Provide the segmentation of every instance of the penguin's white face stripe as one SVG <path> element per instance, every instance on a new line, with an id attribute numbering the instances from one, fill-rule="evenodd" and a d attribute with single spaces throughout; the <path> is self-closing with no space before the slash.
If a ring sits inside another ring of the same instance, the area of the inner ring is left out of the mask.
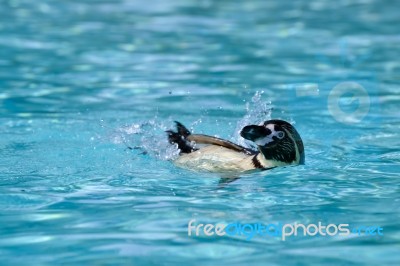
<path id="1" fill-rule="evenodd" d="M 259 146 L 264 146 L 269 143 L 273 141 L 272 136 L 271 138 L 269 134 L 268 136 L 267 136 L 263 138 L 258 139 L 254 142 Z"/>
<path id="2" fill-rule="evenodd" d="M 271 124 L 264 126 L 271 131 L 271 134 L 270 134 L 266 136 L 255 140 L 254 142 L 259 146 L 264 146 L 269 143 L 274 141 L 273 137 L 275 136 L 276 137 L 279 139 L 280 139 L 284 138 L 285 134 L 285 132 L 281 131 L 275 131 L 275 125 Z"/>

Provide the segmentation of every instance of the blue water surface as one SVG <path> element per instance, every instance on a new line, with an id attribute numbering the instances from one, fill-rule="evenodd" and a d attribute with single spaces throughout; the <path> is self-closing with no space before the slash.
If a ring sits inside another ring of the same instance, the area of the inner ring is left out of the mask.
<path id="1" fill-rule="evenodd" d="M 89 0 L 0 0 L 0 265 L 316 265 L 395 265 L 400 263 L 400 119 L 400 60 L 399 2 L 386 0 L 290 1 L 214 1 L 177 0 L 171 1 Z M 163 131 L 173 127 L 173 121 L 178 119 L 194 132 L 215 135 L 246 145 L 237 133 L 242 126 L 272 118 L 288 119 L 302 135 L 306 151 L 306 165 L 275 169 L 268 172 L 248 174 L 224 187 L 218 187 L 219 175 L 178 169 L 169 161 L 177 156 L 176 148 L 168 144 Z M 205 223 L 313 223 L 379 226 L 383 227 L 384 236 L 293 236 L 284 241 L 277 237 L 255 237 L 249 240 L 242 236 L 188 237 L 188 222 L 192 219 Z M 366 113 L 357 114 L 365 106 Z"/>

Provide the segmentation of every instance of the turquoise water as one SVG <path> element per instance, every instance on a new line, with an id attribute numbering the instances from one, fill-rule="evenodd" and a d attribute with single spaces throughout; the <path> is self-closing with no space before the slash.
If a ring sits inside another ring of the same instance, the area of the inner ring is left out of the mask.
<path id="1" fill-rule="evenodd" d="M 0 265 L 176 265 L 218 265 L 224 263 L 235 265 L 294 265 L 325 264 L 336 265 L 395 264 L 400 262 L 400 199 L 399 172 L 400 40 L 398 2 L 377 0 L 349 1 L 270 1 L 153 1 L 149 2 L 116 0 L 70 1 L 40 0 L 1 0 L 0 8 Z M 305 143 L 306 165 L 250 174 L 222 188 L 218 188 L 219 175 L 193 172 L 177 168 L 169 161 L 176 156 L 176 149 L 167 143 L 163 131 L 173 126 L 173 120 L 178 120 L 195 132 L 220 136 L 243 144 L 237 133 L 243 125 L 267 120 L 271 117 L 285 119 L 294 123 Z M 385 235 L 377 236 L 290 237 L 284 242 L 278 237 L 258 237 L 248 240 L 241 236 L 188 237 L 188 222 L 192 219 L 205 223 L 233 222 L 294 223 L 346 223 L 355 226 L 381 226 Z M 361 116 L 354 115 L 360 106 L 367 106 L 367 112 Z M 342 95 L 331 94 L 339 88 L 345 88 Z M 350 88 L 358 88 L 358 93 L 351 93 Z M 128 145 L 138 149 L 129 150 Z"/>

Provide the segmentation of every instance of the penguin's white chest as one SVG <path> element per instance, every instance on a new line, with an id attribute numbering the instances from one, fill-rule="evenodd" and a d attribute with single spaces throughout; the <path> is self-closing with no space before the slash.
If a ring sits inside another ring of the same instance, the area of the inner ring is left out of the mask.
<path id="1" fill-rule="evenodd" d="M 237 152 L 227 148 L 219 146 L 214 145 L 210 145 L 188 154 L 184 154 L 174 161 L 177 166 L 190 169 L 201 171 L 218 172 L 241 172 L 254 169 L 254 166 L 251 161 L 252 157 L 243 153 Z"/>

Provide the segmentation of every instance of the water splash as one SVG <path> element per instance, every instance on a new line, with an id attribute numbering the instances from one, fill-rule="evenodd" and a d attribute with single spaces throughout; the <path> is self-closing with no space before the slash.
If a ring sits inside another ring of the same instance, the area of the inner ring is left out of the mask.
<path id="1" fill-rule="evenodd" d="M 159 121 L 156 116 L 153 120 L 121 127 L 116 130 L 112 137 L 112 142 L 117 143 L 125 143 L 127 146 L 161 160 L 175 160 L 179 155 L 179 150 L 177 146 L 169 143 L 165 131 L 175 127 L 172 121 Z M 255 149 L 258 148 L 252 143 L 247 141 L 240 136 L 240 131 L 244 126 L 252 124 L 259 124 L 271 118 L 271 101 L 265 101 L 262 99 L 263 91 L 257 93 L 252 97 L 251 102 L 246 102 L 246 113 L 244 117 L 238 121 L 231 141 L 243 146 Z M 198 119 L 191 124 L 190 129 L 194 133 L 194 127 L 202 122 L 202 119 Z"/>
<path id="2" fill-rule="evenodd" d="M 244 127 L 251 124 L 259 124 L 265 121 L 270 119 L 271 117 L 272 108 L 271 101 L 266 101 L 262 99 L 263 91 L 257 91 L 253 97 L 252 96 L 251 102 L 246 102 L 246 113 L 244 117 L 237 122 L 235 130 L 232 138 L 230 139 L 234 142 L 240 145 L 251 148 L 256 149 L 256 145 L 244 139 L 240 136 L 240 132 L 242 129 Z"/>
<path id="3" fill-rule="evenodd" d="M 115 143 L 125 143 L 127 146 L 161 160 L 171 160 L 176 159 L 179 155 L 179 150 L 177 146 L 169 143 L 165 131 L 166 130 L 172 127 L 171 126 L 167 126 L 156 119 L 152 120 L 119 128 L 116 131 L 111 140 Z"/>

